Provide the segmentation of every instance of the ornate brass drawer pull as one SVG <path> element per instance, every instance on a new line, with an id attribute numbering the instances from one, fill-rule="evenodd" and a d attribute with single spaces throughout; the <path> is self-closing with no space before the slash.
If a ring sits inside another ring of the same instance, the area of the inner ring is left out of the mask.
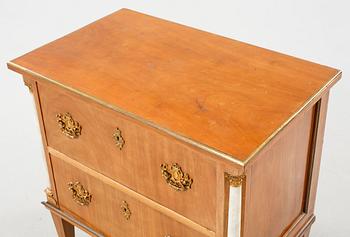
<path id="1" fill-rule="evenodd" d="M 189 174 L 183 172 L 180 166 L 177 163 L 173 164 L 169 169 L 169 165 L 165 163 L 164 162 L 161 166 L 161 172 L 163 177 L 168 184 L 174 189 L 178 191 L 186 191 L 191 188 L 192 182 L 193 184 L 193 179 L 189 177 Z"/>
<path id="2" fill-rule="evenodd" d="M 128 203 L 125 201 L 123 201 L 120 207 L 121 209 L 121 211 L 126 220 L 129 220 L 131 215 L 131 211 L 130 211 Z"/>
<path id="3" fill-rule="evenodd" d="M 125 143 L 125 141 L 121 134 L 121 130 L 118 128 L 117 127 L 113 135 L 114 140 L 117 147 L 121 150 L 123 147 Z"/>
<path id="4" fill-rule="evenodd" d="M 83 186 L 80 182 L 74 182 L 76 183 L 70 182 L 68 184 L 68 188 L 71 192 L 72 190 L 72 197 L 76 202 L 77 203 L 82 206 L 87 206 L 90 204 L 92 197 L 92 196 Z"/>
<path id="5" fill-rule="evenodd" d="M 82 127 L 80 126 L 79 122 L 75 121 L 71 115 L 69 115 L 71 114 L 67 112 L 63 114 L 60 114 L 62 113 L 56 115 L 58 124 L 60 129 L 62 132 L 64 134 L 70 138 L 78 138 L 81 134 Z"/>

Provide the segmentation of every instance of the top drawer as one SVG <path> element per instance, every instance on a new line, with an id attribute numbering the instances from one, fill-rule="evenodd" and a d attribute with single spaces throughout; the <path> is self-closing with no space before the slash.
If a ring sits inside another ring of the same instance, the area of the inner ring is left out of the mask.
<path id="1" fill-rule="evenodd" d="M 143 125 L 119 113 L 80 96 L 54 86 L 39 84 L 39 93 L 46 134 L 49 146 L 65 154 L 87 166 L 107 176 L 177 212 L 211 230 L 215 230 L 216 204 L 216 167 L 215 162 L 204 154 L 172 138 L 160 133 L 154 129 Z"/>

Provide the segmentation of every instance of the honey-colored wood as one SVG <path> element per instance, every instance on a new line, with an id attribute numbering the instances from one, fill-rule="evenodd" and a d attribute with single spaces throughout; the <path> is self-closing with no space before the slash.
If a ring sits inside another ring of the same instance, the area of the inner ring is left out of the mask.
<path id="1" fill-rule="evenodd" d="M 312 136 L 313 116 L 314 110 L 309 110 L 298 118 L 284 130 L 284 136 L 277 141 L 273 146 L 260 154 L 258 160 L 250 168 L 250 172 L 247 178 L 247 185 L 250 186 L 249 201 L 249 208 L 246 213 L 245 230 L 244 237 L 253 237 L 258 236 L 262 237 L 281 236 L 293 223 L 297 219 L 304 214 L 304 204 L 306 193 L 307 169 L 309 158 L 309 144 Z"/>
<path id="2" fill-rule="evenodd" d="M 326 121 L 326 117 L 328 106 L 329 93 L 326 93 L 320 101 L 320 105 L 319 111 L 318 122 L 315 127 L 315 134 L 314 147 L 312 151 L 312 163 L 310 167 L 310 187 L 309 194 L 306 205 L 307 209 L 305 210 L 309 213 L 313 213 L 314 211 L 316 196 L 317 186 L 319 174 L 320 166 L 322 151 L 324 136 L 325 127 Z"/>
<path id="3" fill-rule="evenodd" d="M 310 215 L 310 216 L 303 225 L 299 225 L 302 227 L 295 233 L 297 234 L 293 233 L 292 235 L 286 235 L 289 236 L 293 236 L 304 237 L 304 236 L 308 237 L 309 233 L 310 235 L 311 226 L 315 221 L 315 217 L 314 215 Z M 294 232 L 297 229 L 293 229 Z"/>
<path id="4" fill-rule="evenodd" d="M 285 55 L 152 17 L 126 9 L 122 9 L 92 24 L 9 62 L 8 67 L 24 76 L 25 84 L 34 95 L 41 130 L 53 199 L 43 204 L 51 211 L 59 237 L 74 237 L 73 225 L 81 228 L 91 235 L 101 236 L 228 237 L 228 225 L 231 233 L 237 223 L 240 227 L 240 237 L 308 237 L 315 218 L 314 211 L 328 100 L 330 88 L 341 78 L 341 71 Z M 194 182 L 187 191 L 176 191 L 166 183 L 160 169 L 163 163 L 170 165 L 177 163 Z M 88 207 L 77 204 L 67 183 L 80 181 L 93 196 Z M 81 126 L 81 133 L 63 134 L 58 125 L 57 114 L 70 113 Z M 230 200 L 230 184 L 224 175 L 245 176 L 237 193 L 231 189 L 234 198 Z M 118 127 L 125 143 L 117 148 L 113 135 Z M 130 208 L 131 216 L 126 218 L 121 211 L 121 204 Z M 233 213 L 239 222 L 229 222 Z M 236 200 L 242 203 L 229 207 Z"/>
<path id="5" fill-rule="evenodd" d="M 59 237 L 75 237 L 74 226 L 58 216 L 54 214 L 51 214 L 52 218 L 55 225 L 58 236 Z"/>
<path id="6" fill-rule="evenodd" d="M 215 35 L 128 10 L 123 9 L 64 37 L 31 52 L 8 63 L 9 68 L 24 74 L 34 72 L 38 79 L 46 78 L 54 82 L 77 91 L 150 122 L 157 126 L 229 155 L 243 162 L 247 160 L 254 151 L 282 126 L 315 95 L 327 85 L 331 85 L 341 77 L 337 70 Z"/>
<path id="7" fill-rule="evenodd" d="M 309 237 L 310 233 L 310 229 L 308 229 L 308 230 L 304 232 L 302 237 Z"/>
<path id="8" fill-rule="evenodd" d="M 153 209 L 158 211 L 171 218 L 195 230 L 208 236 L 213 236 L 214 232 L 206 228 L 179 214 L 168 208 L 161 205 L 150 199 L 146 198 L 142 195 L 107 177 L 78 162 L 59 152 L 50 147 L 49 148 L 50 154 L 62 160 L 70 165 L 95 178 L 119 191 L 148 206 L 153 208 Z"/>
<path id="9" fill-rule="evenodd" d="M 37 116 L 43 144 L 44 144 L 45 164 L 46 162 L 48 172 L 50 187 L 53 192 L 54 197 L 53 198 L 57 200 L 56 188 L 52 170 L 51 158 L 48 151 L 47 146 L 47 142 L 45 132 L 45 128 L 44 123 L 42 118 L 42 114 L 39 94 L 38 91 L 38 87 L 36 81 L 28 78 L 23 78 L 25 84 L 33 95 L 35 105 L 37 112 Z M 58 236 L 61 237 L 75 237 L 74 226 L 69 223 L 57 216 L 53 214 L 51 214 Z"/>
<path id="10" fill-rule="evenodd" d="M 328 103 L 329 93 L 325 93 L 322 97 L 316 106 L 317 111 L 319 112 L 314 116 L 315 122 L 313 129 L 313 138 L 310 145 L 310 151 L 309 155 L 310 163 L 308 167 L 308 173 L 307 186 L 304 209 L 305 214 L 304 218 L 297 222 L 287 230 L 284 236 L 288 236 L 288 237 L 300 235 L 303 229 L 309 228 L 315 220 L 314 211 L 316 196 L 317 184 L 320 166 L 323 139 L 325 126 Z"/>
<path id="11" fill-rule="evenodd" d="M 133 236 L 137 237 L 160 236 L 191 236 L 195 237 L 206 236 L 194 231 L 158 212 L 136 200 L 93 177 L 75 167 L 70 165 L 61 159 L 53 157 L 53 167 L 56 179 L 57 188 L 61 209 L 78 216 L 84 221 L 107 236 Z M 92 202 L 87 206 L 82 206 L 76 203 L 72 197 L 72 193 L 68 190 L 67 185 L 70 182 L 75 182 L 79 181 L 92 196 Z M 120 207 L 123 201 L 127 202 L 131 212 L 129 221 L 124 217 Z"/>
<path id="12" fill-rule="evenodd" d="M 247 198 L 250 206 L 244 213 L 248 218 L 244 224 L 245 233 L 244 237 L 256 236 L 259 232 L 259 236 L 302 236 L 300 230 L 313 223 L 314 219 L 313 216 L 317 185 L 321 154 L 328 100 L 329 96 L 327 92 L 316 105 L 307 112 L 301 115 L 282 132 L 280 136 L 270 143 L 246 169 L 247 180 L 248 182 Z M 271 213 L 273 209 L 278 213 Z M 263 159 L 269 159 L 268 163 Z"/>
<path id="13" fill-rule="evenodd" d="M 47 132 L 48 145 L 86 165 L 118 181 L 132 189 L 170 208 L 210 229 L 215 231 L 216 197 L 216 167 L 214 162 L 206 157 L 207 155 L 192 149 L 189 147 L 137 124 L 118 114 L 94 103 L 87 103 L 70 93 L 39 85 L 42 104 L 43 116 Z M 193 180 L 192 188 L 185 192 L 180 192 L 173 189 L 167 184 L 162 176 L 160 166 L 164 163 L 170 164 L 177 163 L 182 167 L 184 172 L 188 173 Z M 58 126 L 55 114 L 69 112 L 82 127 L 82 134 L 77 139 L 70 139 L 61 132 Z M 120 150 L 116 145 L 112 135 L 117 127 L 121 130 L 125 141 L 124 147 Z"/>
<path id="14" fill-rule="evenodd" d="M 25 84 L 33 95 L 33 97 L 37 113 L 37 117 L 39 124 L 40 131 L 43 145 L 45 158 L 45 163 L 47 168 L 50 187 L 49 187 L 52 191 L 54 200 L 57 200 L 56 190 L 54 178 L 52 171 L 51 158 L 48 151 L 47 147 L 47 143 L 45 126 L 43 121 L 42 114 L 40 98 L 38 90 L 38 86 L 36 81 L 31 79 L 25 78 L 23 78 Z M 45 187 L 43 190 L 44 191 Z"/>
<path id="15" fill-rule="evenodd" d="M 57 206 L 53 205 L 48 202 L 42 202 L 42 203 L 51 213 L 51 215 L 54 215 L 59 218 L 65 221 L 73 226 L 77 227 L 89 234 L 90 236 L 97 237 L 106 237 L 102 234 L 97 232 L 90 227 L 80 221 L 67 213 L 60 210 Z"/>
<path id="16" fill-rule="evenodd" d="M 227 217 L 226 219 L 228 208 L 228 203 L 227 196 L 228 198 L 227 192 L 227 188 L 225 182 L 224 174 L 225 172 L 225 168 L 219 165 L 217 167 L 217 178 L 216 182 L 217 192 L 217 199 L 216 208 L 217 206 L 216 217 L 217 222 L 216 231 L 216 236 L 219 237 L 224 237 L 227 230 L 226 229 L 226 225 Z"/>

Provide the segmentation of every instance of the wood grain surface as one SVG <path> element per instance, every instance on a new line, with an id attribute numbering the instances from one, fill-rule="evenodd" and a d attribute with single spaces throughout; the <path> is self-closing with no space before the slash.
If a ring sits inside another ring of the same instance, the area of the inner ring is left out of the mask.
<path id="1" fill-rule="evenodd" d="M 261 48 L 125 9 L 122 9 L 83 28 L 9 62 L 7 67 L 23 75 L 35 98 L 43 140 L 51 187 L 57 201 L 56 208 L 95 230 L 110 236 L 196 236 L 224 237 L 227 229 L 228 213 L 228 184 L 223 174 L 246 175 L 242 186 L 242 218 L 241 234 L 245 237 L 308 237 L 311 225 L 315 220 L 314 209 L 326 116 L 329 90 L 342 76 L 339 70 Z M 160 167 L 162 163 L 177 164 L 194 180 L 191 189 L 183 193 L 171 189 L 162 176 Z M 78 139 L 68 138 L 61 132 L 57 122 L 56 114 L 70 112 L 82 127 L 82 132 Z M 87 207 L 80 206 L 73 201 L 67 183 L 80 181 L 93 195 L 92 203 Z M 59 216 L 53 216 L 59 237 L 74 236 L 72 223 Z M 120 150 L 116 145 L 112 135 L 117 127 L 121 130 L 126 145 Z M 127 221 L 120 212 L 120 205 L 125 200 L 130 206 L 132 217 Z"/>
<path id="2" fill-rule="evenodd" d="M 95 229 L 107 236 L 128 236 L 132 237 L 169 236 L 180 236 L 203 237 L 206 236 L 191 229 L 147 206 L 124 193 L 119 191 L 113 187 L 90 175 L 85 171 L 81 170 L 58 158 L 52 157 L 53 168 L 56 179 L 57 191 L 61 209 L 76 216 L 81 220 L 87 223 Z M 76 182 L 79 181 L 92 196 L 91 203 L 87 206 L 82 206 L 76 203 L 72 198 L 72 194 L 67 185 L 70 182 Z M 131 212 L 130 219 L 126 219 L 121 209 L 122 201 L 126 201 Z"/>
<path id="3" fill-rule="evenodd" d="M 247 169 L 247 202 L 249 206 L 245 214 L 244 229 L 243 237 L 254 237 L 258 236 L 262 237 L 283 236 L 285 232 L 289 231 L 295 222 L 305 217 L 305 211 L 306 199 L 308 191 L 309 170 L 311 158 L 310 151 L 310 144 L 312 144 L 313 127 L 316 122 L 314 118 L 315 109 L 313 108 L 294 120 L 283 132 L 285 134 L 269 148 L 259 154 L 259 157 L 254 164 L 250 165 Z"/>
<path id="4" fill-rule="evenodd" d="M 53 221 L 54 222 L 58 237 L 75 237 L 75 233 L 74 226 L 61 218 L 54 214 L 51 214 Z"/>
<path id="5" fill-rule="evenodd" d="M 62 153 L 142 194 L 212 230 L 215 230 L 216 220 L 216 164 L 209 154 L 196 150 L 169 137 L 160 134 L 148 128 L 131 121 L 126 117 L 93 102 L 86 102 L 78 96 L 63 90 L 57 90 L 51 87 L 40 84 L 39 90 L 48 146 L 52 147 Z M 184 191 L 176 191 L 167 184 L 162 175 L 160 167 L 165 163 L 170 166 L 175 163 L 179 164 L 184 172 L 188 174 L 194 180 L 190 190 Z M 62 133 L 58 125 L 56 114 L 69 112 L 82 127 L 82 132 L 79 138 L 73 139 L 69 138 Z M 125 146 L 120 150 L 115 144 L 113 133 L 117 127 L 122 131 L 122 135 L 125 140 Z"/>
<path id="6" fill-rule="evenodd" d="M 38 79 L 45 78 L 103 102 L 174 133 L 238 159 L 244 162 L 262 144 L 308 102 L 313 96 L 326 87 L 331 85 L 341 77 L 338 70 L 306 61 L 170 22 L 125 9 L 117 12 L 12 61 L 8 64 L 9 68 L 26 75 L 33 71 Z"/>

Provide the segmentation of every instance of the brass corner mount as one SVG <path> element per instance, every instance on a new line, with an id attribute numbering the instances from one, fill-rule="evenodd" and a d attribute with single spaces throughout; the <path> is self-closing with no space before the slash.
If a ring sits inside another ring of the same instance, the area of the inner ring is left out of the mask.
<path id="1" fill-rule="evenodd" d="M 57 201 L 54 196 L 54 194 L 51 188 L 49 188 L 49 187 L 44 190 L 44 191 L 46 195 L 47 199 L 48 202 L 54 205 L 57 205 Z"/>
<path id="2" fill-rule="evenodd" d="M 31 94 L 32 92 L 33 94 L 33 88 L 32 83 L 28 80 L 24 79 L 23 81 L 25 86 L 27 86 Z"/>
<path id="3" fill-rule="evenodd" d="M 231 175 L 227 173 L 225 173 L 225 179 L 229 182 L 230 186 L 237 187 L 243 186 L 241 185 L 245 182 L 246 176 L 246 175 L 242 174 L 244 175 Z"/>

